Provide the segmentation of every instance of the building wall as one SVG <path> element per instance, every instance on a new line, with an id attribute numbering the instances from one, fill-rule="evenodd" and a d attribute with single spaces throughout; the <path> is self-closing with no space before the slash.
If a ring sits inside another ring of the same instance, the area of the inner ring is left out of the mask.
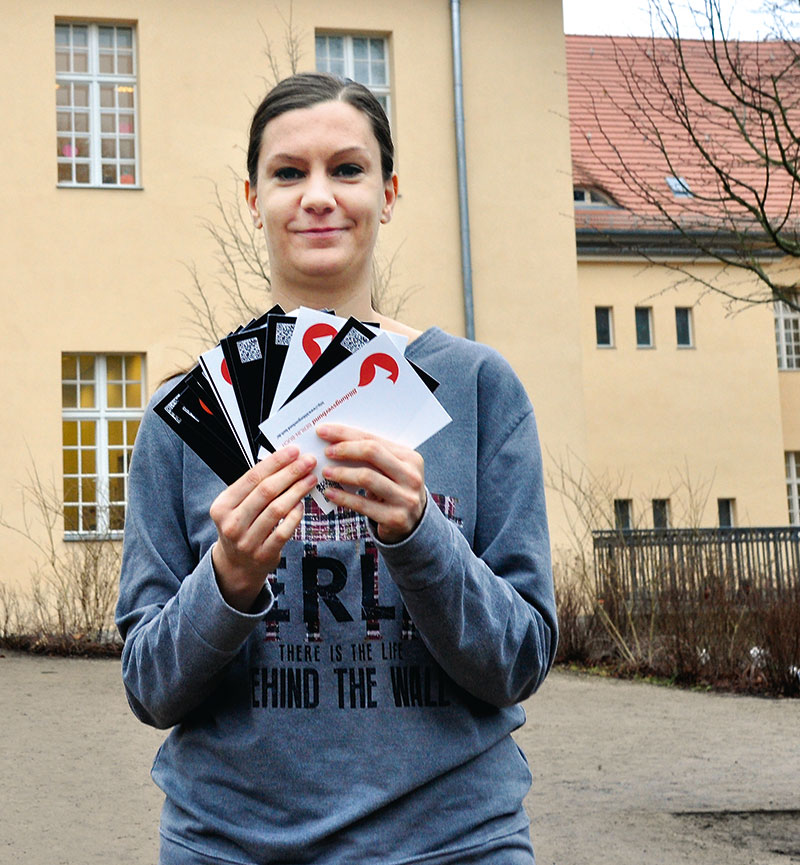
<path id="1" fill-rule="evenodd" d="M 676 288 L 674 273 L 637 261 L 580 260 L 578 269 L 581 294 L 588 465 L 592 473 L 609 481 L 615 497 L 632 499 L 636 526 L 652 527 L 651 499 L 671 498 L 674 525 L 717 525 L 717 498 L 735 498 L 737 525 L 784 525 L 788 523 L 784 466 L 784 420 L 788 399 L 785 388 L 779 388 L 772 305 L 747 307 L 732 313 L 719 294 L 703 293 L 700 285 L 686 280 Z M 614 348 L 596 348 L 594 309 L 598 306 L 613 306 Z M 654 348 L 636 348 L 634 307 L 653 307 Z M 692 307 L 694 348 L 676 347 L 675 306 Z M 697 276 L 708 278 L 715 266 L 696 267 Z"/>
<path id="2" fill-rule="evenodd" d="M 129 0 L 33 0 L 6 13 L 7 28 L 16 34 L 0 55 L 0 69 L 15 86 L 5 89 L 3 112 L 7 130 L 0 176 L 5 201 L 0 216 L 4 242 L 2 343 L 7 359 L 0 374 L 6 406 L 0 462 L 0 510 L 6 522 L 21 525 L 20 489 L 33 465 L 46 482 L 61 485 L 61 354 L 65 352 L 145 352 L 149 391 L 174 368 L 188 365 L 202 345 L 188 332 L 185 293 L 193 293 L 187 264 L 194 264 L 213 298 L 217 264 L 203 220 L 218 220 L 213 190 L 216 183 L 226 204 L 237 200 L 230 170 L 242 173 L 248 121 L 270 78 L 262 27 L 280 55 L 289 3 Z M 545 451 L 555 453 L 567 446 L 582 454 L 584 445 L 580 344 L 570 180 L 565 63 L 559 0 L 504 2 L 501 16 L 492 0 L 464 0 L 462 13 L 469 180 L 478 338 L 500 349 L 517 369 L 535 402 Z M 396 294 L 409 297 L 400 317 L 421 329 L 433 324 L 463 334 L 453 107 L 449 2 L 427 0 L 355 2 L 293 0 L 293 24 L 301 42 L 301 68 L 314 68 L 314 29 L 390 36 L 393 117 L 401 195 L 394 219 L 380 238 L 380 256 L 391 263 Z M 142 189 L 69 189 L 56 186 L 54 22 L 66 18 L 136 23 Z M 2 583 L 27 584 L 33 561 L 29 544 L 4 530 Z M 555 535 L 560 531 L 560 510 L 551 503 Z"/>

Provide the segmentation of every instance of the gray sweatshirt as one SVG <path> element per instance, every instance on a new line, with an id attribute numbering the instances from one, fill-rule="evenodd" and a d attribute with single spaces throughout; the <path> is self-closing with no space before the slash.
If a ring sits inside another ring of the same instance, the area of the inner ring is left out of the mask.
<path id="1" fill-rule="evenodd" d="M 380 543 L 363 517 L 340 510 L 326 516 L 307 498 L 305 518 L 250 615 L 231 609 L 220 596 L 209 553 L 217 534 L 207 510 L 224 485 L 149 408 L 142 422 L 131 464 L 118 623 L 124 641 L 123 677 L 131 708 L 143 722 L 172 730 L 155 759 L 153 778 L 166 795 L 161 824 L 162 862 L 302 863 L 531 862 L 531 854 L 493 853 L 528 831 L 522 801 L 532 780 L 525 759 L 509 734 L 525 721 L 521 702 L 541 684 L 555 655 L 557 634 L 539 444 L 532 408 L 518 379 L 496 352 L 433 328 L 409 344 L 406 355 L 442 382 L 436 394 L 454 421 L 421 447 L 429 496 L 423 519 L 410 537 L 394 546 Z"/>

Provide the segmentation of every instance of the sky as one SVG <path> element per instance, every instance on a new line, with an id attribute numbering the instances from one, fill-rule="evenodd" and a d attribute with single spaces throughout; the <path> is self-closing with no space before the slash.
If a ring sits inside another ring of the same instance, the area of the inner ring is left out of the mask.
<path id="1" fill-rule="evenodd" d="M 565 34 L 636 36 L 650 36 L 651 29 L 647 0 L 563 0 L 564 24 Z M 771 17 L 762 12 L 763 0 L 721 0 L 725 19 L 729 17 L 731 29 L 730 35 L 737 38 L 750 40 L 769 36 Z M 677 13 L 681 35 L 691 38 L 701 35 L 694 24 L 689 6 L 704 6 L 699 0 L 675 0 L 672 4 Z"/>

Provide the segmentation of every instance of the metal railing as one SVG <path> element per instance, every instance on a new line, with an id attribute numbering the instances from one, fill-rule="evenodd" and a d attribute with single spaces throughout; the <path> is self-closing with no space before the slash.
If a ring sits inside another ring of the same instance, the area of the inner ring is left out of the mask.
<path id="1" fill-rule="evenodd" d="M 754 592 L 764 595 L 780 595 L 789 590 L 796 591 L 800 585 L 800 527 L 760 527 L 754 528 L 670 529 L 593 531 L 593 538 L 596 591 L 600 599 L 611 592 L 633 602 L 650 599 L 654 593 L 669 592 L 694 593 L 708 591 L 709 584 L 723 582 L 727 595 L 740 598 Z"/>

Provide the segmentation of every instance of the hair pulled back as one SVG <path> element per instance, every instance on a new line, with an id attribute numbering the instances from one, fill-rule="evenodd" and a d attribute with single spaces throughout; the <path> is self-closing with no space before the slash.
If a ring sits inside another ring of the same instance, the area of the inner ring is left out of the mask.
<path id="1" fill-rule="evenodd" d="M 360 83 L 325 73 L 308 72 L 295 74 L 279 82 L 264 98 L 254 113 L 250 127 L 247 157 L 248 180 L 254 189 L 257 184 L 257 167 L 264 130 L 271 120 L 288 111 L 310 107 L 323 102 L 342 101 L 364 113 L 369 120 L 380 149 L 382 177 L 387 182 L 393 174 L 394 150 L 388 119 L 381 105 L 369 89 Z"/>

